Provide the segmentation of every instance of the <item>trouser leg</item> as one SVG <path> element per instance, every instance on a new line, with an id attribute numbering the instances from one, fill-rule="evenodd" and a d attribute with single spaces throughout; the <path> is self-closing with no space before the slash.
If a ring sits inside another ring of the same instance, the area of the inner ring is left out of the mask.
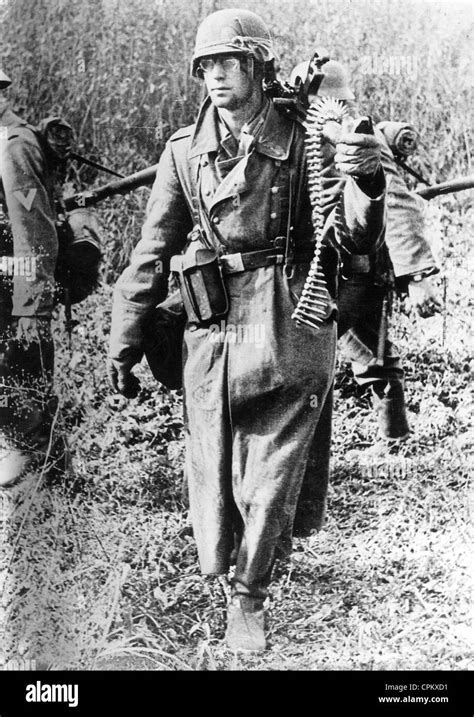
<path id="1" fill-rule="evenodd" d="M 380 362 L 378 355 L 379 335 L 383 302 L 385 291 L 381 287 L 347 284 L 342 291 L 340 307 L 339 336 L 339 345 L 343 354 L 351 363 L 355 380 L 361 386 L 371 388 L 375 413 L 381 437 L 389 439 L 405 437 L 409 431 L 404 395 L 404 374 L 399 354 L 393 343 L 386 337 L 382 362 Z"/>
<path id="2" fill-rule="evenodd" d="M 320 530 L 323 524 L 326 512 L 326 505 L 329 482 L 329 474 L 332 426 L 333 398 L 333 387 L 331 387 L 322 410 L 311 444 L 301 490 L 298 501 L 293 529 L 293 536 L 298 537 L 306 537 L 314 530 Z"/>
<path id="3" fill-rule="evenodd" d="M 371 389 L 374 409 L 381 437 L 389 439 L 405 437 L 409 432 L 409 428 L 404 395 L 404 374 L 398 352 L 390 341 L 386 341 L 384 356 L 382 365 L 377 365 L 374 344 L 377 335 L 367 327 L 359 325 L 345 333 L 340 340 L 341 347 L 346 356 L 352 361 L 352 367 L 355 380 L 361 386 Z"/>
<path id="4" fill-rule="evenodd" d="M 242 519 L 242 538 L 238 552 L 233 585 L 238 593 L 263 598 L 266 594 L 276 551 L 283 547 L 285 554 L 291 550 L 291 537 L 296 511 L 315 431 L 325 410 L 324 419 L 330 424 L 331 410 L 331 391 L 334 375 L 335 325 L 322 326 L 317 336 L 319 347 L 319 361 L 313 375 L 308 376 L 306 384 L 299 386 L 290 386 L 255 399 L 254 403 L 248 398 L 241 411 L 235 407 L 232 415 L 233 431 L 233 496 Z M 316 492 L 325 497 L 327 484 L 324 478 L 320 484 L 309 491 L 314 498 Z M 330 425 L 326 425 L 323 429 L 329 439 Z M 327 442 L 323 450 L 325 463 L 327 459 Z M 313 454 L 312 459 L 317 461 L 317 454 Z M 322 471 L 327 476 L 327 466 Z"/>
<path id="5" fill-rule="evenodd" d="M 54 347 L 49 328 L 36 340 L 26 344 L 4 332 L 0 348 L 0 438 L 2 445 L 1 478 L 3 483 L 8 483 L 16 479 L 30 466 L 43 460 L 53 443 L 51 434 L 55 415 L 57 410 L 57 399 L 53 392 L 54 354 Z"/>

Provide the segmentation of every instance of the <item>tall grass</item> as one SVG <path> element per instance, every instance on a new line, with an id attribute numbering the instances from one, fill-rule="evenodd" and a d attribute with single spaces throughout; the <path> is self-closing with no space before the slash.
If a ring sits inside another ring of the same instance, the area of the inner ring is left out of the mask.
<path id="1" fill-rule="evenodd" d="M 461 2 L 421 2 L 413 0 L 294 0 L 282 3 L 271 0 L 198 0 L 34 0 L 8 0 L 3 19 L 2 65 L 14 80 L 13 99 L 33 122 L 54 111 L 64 115 L 75 128 L 79 145 L 126 174 L 156 162 L 169 135 L 179 127 L 192 122 L 203 94 L 199 83 L 190 77 L 189 68 L 197 23 L 212 10 L 238 5 L 255 10 L 266 20 L 273 34 L 280 58 L 281 78 L 287 78 L 293 66 L 322 46 L 349 66 L 354 87 L 362 107 L 377 120 L 399 119 L 411 122 L 421 131 L 422 147 L 416 163 L 432 181 L 467 172 L 470 167 L 470 100 L 471 62 L 469 5 Z M 108 242 L 107 267 L 111 280 L 124 263 L 138 236 L 143 201 L 122 200 L 120 214 L 103 209 Z M 380 74 L 381 63 L 393 57 L 405 62 L 400 73 Z"/>

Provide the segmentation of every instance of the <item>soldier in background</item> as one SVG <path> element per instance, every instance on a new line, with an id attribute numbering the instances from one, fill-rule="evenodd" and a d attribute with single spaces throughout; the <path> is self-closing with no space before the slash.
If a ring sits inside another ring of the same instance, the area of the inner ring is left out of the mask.
<path id="1" fill-rule="evenodd" d="M 50 144 L 45 143 L 39 131 L 10 110 L 7 96 L 10 80 L 1 72 L 0 79 L 0 208 L 1 213 L 0 292 L 0 486 L 11 485 L 31 471 L 45 467 L 46 459 L 63 467 L 67 464 L 65 444 L 53 432 L 57 419 L 57 399 L 53 392 L 54 348 L 51 332 L 51 321 L 55 295 L 55 272 L 58 250 L 55 203 L 59 170 L 71 139 L 71 127 L 59 120 L 50 127 Z"/>
<path id="2" fill-rule="evenodd" d="M 399 353 L 387 336 L 387 309 L 394 289 L 408 294 L 411 305 L 423 318 L 433 316 L 441 307 L 431 277 L 439 271 L 425 234 L 422 199 L 410 192 L 401 174 L 389 145 L 394 141 L 394 134 L 410 127 L 401 123 L 383 122 L 376 126 L 376 135 L 381 145 L 381 158 L 387 181 L 387 218 L 384 244 L 372 255 L 345 255 L 339 282 L 338 344 L 343 353 L 351 362 L 354 378 L 360 386 L 370 388 L 378 425 L 379 439 L 367 450 L 350 450 L 345 459 L 362 462 L 377 459 L 397 450 L 400 444 L 410 433 L 404 394 L 404 374 Z M 323 525 L 329 474 L 330 420 L 320 421 L 311 450 L 295 521 L 295 535 L 304 536 Z M 329 60 L 322 67 L 325 76 L 316 94 L 309 87 L 308 97 L 310 105 L 318 97 L 328 97 L 341 101 L 355 117 L 358 113 L 354 94 L 350 88 L 348 72 L 340 62 Z M 290 84 L 294 86 L 299 76 L 304 82 L 310 62 L 302 62 L 291 73 Z M 327 415 L 331 409 L 327 405 L 324 410 Z"/>
<path id="3" fill-rule="evenodd" d="M 351 360 L 355 379 L 360 385 L 371 386 L 378 422 L 380 437 L 388 441 L 404 439 L 409 433 L 403 386 L 403 372 L 397 350 L 389 340 L 381 336 L 382 301 L 393 288 L 408 294 L 411 306 L 424 318 L 434 315 L 441 307 L 431 277 L 439 271 L 437 264 L 425 235 L 425 224 L 423 214 L 423 200 L 410 192 L 402 176 L 389 145 L 393 143 L 395 134 L 403 130 L 414 130 L 409 125 L 392 122 L 380 122 L 376 129 L 376 135 L 381 141 L 383 166 L 387 177 L 387 222 L 384 245 L 375 256 L 352 256 L 344 263 L 339 291 L 339 329 L 340 345 L 345 355 Z M 317 97 L 331 97 L 345 103 L 352 115 L 357 114 L 354 94 L 350 88 L 348 73 L 340 62 L 330 60 L 322 66 L 325 76 L 317 93 Z M 302 63 L 292 71 L 292 79 L 305 74 L 309 63 Z"/>

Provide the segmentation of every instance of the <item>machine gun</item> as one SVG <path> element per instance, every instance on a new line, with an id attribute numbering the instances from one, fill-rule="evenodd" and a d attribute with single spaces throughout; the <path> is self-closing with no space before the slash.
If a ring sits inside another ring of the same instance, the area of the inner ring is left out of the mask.
<path id="1" fill-rule="evenodd" d="M 105 199 L 117 195 L 122 195 L 132 191 L 142 186 L 151 186 L 155 178 L 158 165 L 156 164 L 143 170 L 96 188 L 77 193 L 63 200 L 65 210 L 70 211 L 80 208 L 85 208 L 94 206 Z"/>
<path id="2" fill-rule="evenodd" d="M 278 80 L 274 71 L 269 75 L 264 78 L 264 94 L 271 99 L 278 110 L 288 116 L 303 122 L 306 116 L 309 104 L 308 96 L 310 88 L 316 94 L 325 76 L 323 70 L 323 66 L 329 59 L 327 55 L 321 56 L 316 51 L 308 64 L 307 70 L 304 77 L 298 76 L 294 85 Z"/>
<path id="3" fill-rule="evenodd" d="M 466 177 L 461 177 L 457 178 L 416 190 L 417 194 L 427 200 L 429 200 L 435 197 L 469 189 L 474 187 L 474 173 Z"/>
<path id="4" fill-rule="evenodd" d="M 151 186 L 154 181 L 158 165 L 156 164 L 145 169 L 93 189 L 77 193 L 63 200 L 65 210 L 69 212 L 75 209 L 95 206 L 109 197 L 126 194 L 142 186 Z M 427 187 L 417 189 L 416 193 L 425 199 L 429 200 L 437 196 L 453 193 L 474 187 L 474 174 L 466 177 L 460 177 Z"/>

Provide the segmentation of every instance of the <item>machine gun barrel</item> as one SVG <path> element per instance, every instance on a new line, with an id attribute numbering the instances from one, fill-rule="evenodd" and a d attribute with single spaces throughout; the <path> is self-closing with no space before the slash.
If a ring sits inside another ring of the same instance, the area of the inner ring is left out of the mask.
<path id="1" fill-rule="evenodd" d="M 79 193 L 65 199 L 64 203 L 66 211 L 71 211 L 78 208 L 93 206 L 105 199 L 113 196 L 130 192 L 142 186 L 149 186 L 153 184 L 155 178 L 158 165 L 157 164 L 120 179 L 116 180 L 97 188 Z"/>
<path id="2" fill-rule="evenodd" d="M 474 187 L 474 174 L 470 175 L 470 176 L 458 178 L 424 188 L 417 189 L 416 193 L 427 200 L 431 199 L 437 196 L 457 192 Z"/>
<path id="3" fill-rule="evenodd" d="M 94 206 L 105 199 L 117 195 L 128 193 L 142 186 L 151 186 L 154 181 L 158 165 L 156 164 L 145 169 L 91 190 L 80 192 L 64 200 L 64 205 L 67 212 L 82 207 Z M 457 192 L 474 187 L 474 175 L 469 175 L 415 190 L 417 194 L 428 200 L 437 196 Z"/>

